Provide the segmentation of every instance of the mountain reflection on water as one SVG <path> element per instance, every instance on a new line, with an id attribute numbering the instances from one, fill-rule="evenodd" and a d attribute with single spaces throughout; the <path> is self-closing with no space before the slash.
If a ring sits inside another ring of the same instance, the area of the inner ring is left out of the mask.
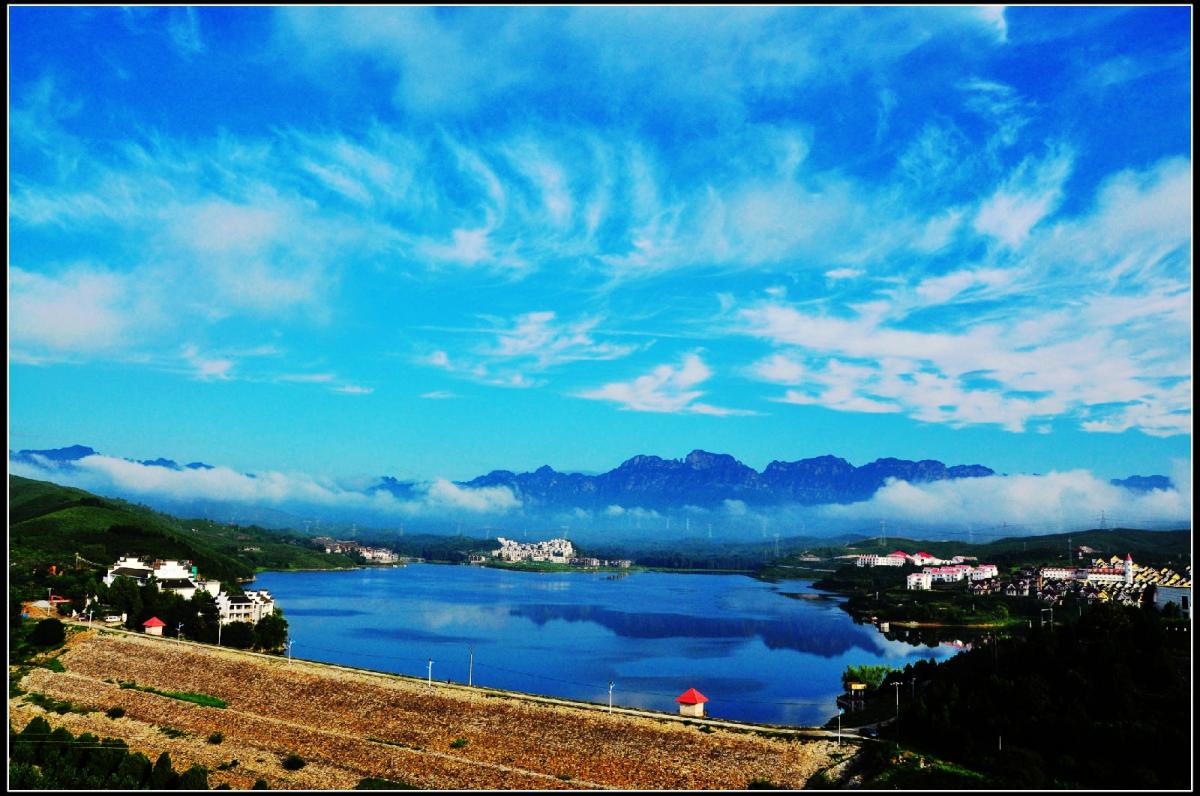
<path id="1" fill-rule="evenodd" d="M 958 650 L 939 644 L 929 646 L 887 637 L 872 626 L 855 624 L 836 599 L 793 599 L 796 594 L 818 594 L 805 583 L 770 584 L 746 576 L 637 572 L 616 580 L 599 573 L 531 573 L 462 566 L 414 565 L 407 567 L 335 572 L 262 573 L 254 586 L 268 589 L 286 613 L 297 657 L 418 676 L 432 678 L 527 692 L 605 703 L 612 680 L 614 704 L 675 712 L 674 697 L 693 686 L 710 698 L 710 716 L 780 724 L 822 724 L 835 713 L 841 674 L 849 664 L 880 663 L 897 666 L 922 658 L 945 658 Z"/>

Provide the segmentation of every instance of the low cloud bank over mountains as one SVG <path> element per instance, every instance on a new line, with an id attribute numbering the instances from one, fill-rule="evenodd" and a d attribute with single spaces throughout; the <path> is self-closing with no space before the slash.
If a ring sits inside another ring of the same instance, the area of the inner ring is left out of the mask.
<path id="1" fill-rule="evenodd" d="M 772 462 L 760 473 L 731 456 L 697 450 L 678 460 L 640 454 L 601 474 L 561 473 L 548 466 L 524 474 L 498 470 L 467 481 L 401 481 L 389 476 L 338 480 L 282 471 L 245 473 L 196 461 L 183 465 L 166 458 L 135 460 L 104 455 L 85 445 L 57 449 L 9 451 L 10 472 L 143 502 L 173 513 L 297 527 L 307 519 L 354 522 L 386 529 L 403 525 L 433 531 L 571 530 L 577 536 L 660 538 L 708 535 L 723 538 L 832 533 L 875 529 L 882 520 L 899 533 L 904 527 L 964 536 L 1051 532 L 1098 525 L 1099 521 L 1131 527 L 1180 527 L 1190 524 L 1190 467 L 1179 461 L 1172 477 L 1152 475 L 1105 481 L 1084 470 L 1038 474 L 999 474 L 979 464 L 948 466 L 936 460 L 882 459 L 857 467 L 836 456 Z"/>

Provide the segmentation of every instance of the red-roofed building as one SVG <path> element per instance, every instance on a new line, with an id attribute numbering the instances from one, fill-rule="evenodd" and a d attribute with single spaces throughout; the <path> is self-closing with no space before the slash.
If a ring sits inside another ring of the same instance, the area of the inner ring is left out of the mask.
<path id="1" fill-rule="evenodd" d="M 679 710 L 681 715 L 697 717 L 704 717 L 704 703 L 709 702 L 708 698 L 699 692 L 694 688 L 689 688 L 688 690 L 675 699 L 680 706 Z"/>
<path id="2" fill-rule="evenodd" d="M 918 566 L 937 565 L 944 563 L 942 560 L 926 552 L 923 551 L 915 553 L 909 557 L 913 564 Z"/>
<path id="3" fill-rule="evenodd" d="M 146 634 L 162 636 L 162 629 L 166 623 L 156 617 L 152 617 L 152 618 L 143 623 Z"/>

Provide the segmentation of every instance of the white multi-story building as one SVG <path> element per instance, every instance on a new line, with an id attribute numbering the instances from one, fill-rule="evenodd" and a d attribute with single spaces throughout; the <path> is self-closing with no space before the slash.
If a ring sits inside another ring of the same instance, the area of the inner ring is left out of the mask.
<path id="1" fill-rule="evenodd" d="M 998 567 L 993 564 L 980 564 L 973 567 L 970 573 L 970 579 L 973 581 L 979 581 L 988 579 L 998 577 Z"/>
<path id="2" fill-rule="evenodd" d="M 874 555 L 859 555 L 856 562 L 857 566 L 864 567 L 889 566 L 904 566 L 909 562 L 909 558 L 907 554 L 898 550 L 884 556 Z"/>
<path id="3" fill-rule="evenodd" d="M 913 573 L 907 576 L 907 589 L 912 590 L 930 590 L 932 586 L 932 577 L 930 573 L 925 572 Z"/>
<path id="4" fill-rule="evenodd" d="M 964 580 L 970 575 L 973 568 L 968 565 L 951 565 L 940 567 L 928 567 L 924 568 L 923 572 L 929 574 L 934 582 L 956 582 Z"/>
<path id="5" fill-rule="evenodd" d="M 220 582 L 204 580 L 199 577 L 197 568 L 188 561 L 158 560 L 148 563 L 142 559 L 129 556 L 121 556 L 102 580 L 106 585 L 111 586 L 117 577 L 130 577 L 140 585 L 145 585 L 152 576 L 161 590 L 174 592 L 185 599 L 190 599 L 197 590 L 204 590 L 216 597 L 220 590 Z"/>
<path id="6" fill-rule="evenodd" d="M 246 591 L 243 595 L 233 596 L 223 592 L 217 596 L 217 602 L 221 623 L 244 622 L 257 623 L 261 618 L 272 615 L 275 605 L 274 600 L 266 590 Z"/>
<path id="7" fill-rule="evenodd" d="M 1068 567 L 1044 567 L 1040 569 L 1040 574 L 1043 580 L 1071 580 L 1078 579 L 1079 575 L 1079 569 Z"/>
<path id="8" fill-rule="evenodd" d="M 564 539 L 552 539 L 547 541 L 532 543 L 520 543 L 499 536 L 500 549 L 491 552 L 492 557 L 508 562 L 526 561 L 557 563 L 567 564 L 571 559 L 576 557 L 576 552 L 571 541 Z"/>
<path id="9" fill-rule="evenodd" d="M 363 547 L 359 549 L 360 554 L 367 560 L 377 563 L 394 563 L 398 561 L 398 555 L 394 552 L 385 548 L 379 548 Z"/>

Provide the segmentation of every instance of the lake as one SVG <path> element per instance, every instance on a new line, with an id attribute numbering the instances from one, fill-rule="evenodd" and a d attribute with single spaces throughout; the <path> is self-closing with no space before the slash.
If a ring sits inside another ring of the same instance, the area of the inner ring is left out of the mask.
<path id="1" fill-rule="evenodd" d="M 764 582 L 748 576 L 634 572 L 621 576 L 592 572 L 536 573 L 463 566 L 415 564 L 404 567 L 334 572 L 261 573 L 251 588 L 268 588 L 287 617 L 296 657 L 426 678 L 431 658 L 433 679 L 467 683 L 474 649 L 473 681 L 476 685 L 606 703 L 611 680 L 613 704 L 676 712 L 674 698 L 693 686 L 709 698 L 708 715 L 719 718 L 790 725 L 821 725 L 835 714 L 841 674 L 848 664 L 881 663 L 899 667 L 922 658 L 944 659 L 958 651 L 950 645 L 924 646 L 888 639 L 871 625 L 857 625 L 839 606 L 841 598 L 821 594 L 804 581 Z"/>

